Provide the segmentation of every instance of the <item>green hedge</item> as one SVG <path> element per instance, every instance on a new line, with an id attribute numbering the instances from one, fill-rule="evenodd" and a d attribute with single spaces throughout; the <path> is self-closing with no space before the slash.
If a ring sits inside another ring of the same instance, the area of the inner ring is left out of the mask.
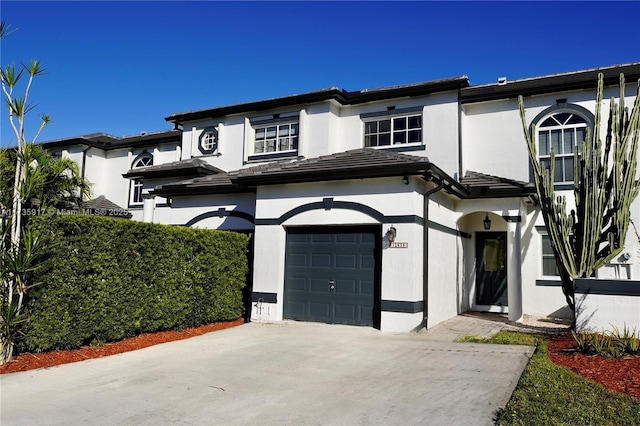
<path id="1" fill-rule="evenodd" d="M 37 284 L 29 293 L 27 307 L 28 319 L 16 344 L 16 350 L 34 352 L 56 349 L 69 349 L 116 340 L 146 332 L 185 328 L 212 322 L 239 319 L 243 313 L 242 293 L 248 268 L 246 255 L 249 236 L 231 232 L 194 229 L 87 216 L 34 217 L 29 225 L 51 236 L 51 242 L 41 268 L 33 278 Z"/>

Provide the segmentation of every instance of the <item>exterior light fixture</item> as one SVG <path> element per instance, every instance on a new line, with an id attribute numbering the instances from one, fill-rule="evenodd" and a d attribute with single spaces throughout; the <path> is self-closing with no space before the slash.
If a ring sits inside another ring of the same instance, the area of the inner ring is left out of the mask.
<path id="1" fill-rule="evenodd" d="M 407 177 L 406 174 L 403 178 L 403 183 L 406 185 L 410 184 L 409 183 L 408 175 Z"/>
<path id="2" fill-rule="evenodd" d="M 395 227 L 391 226 L 385 235 L 389 243 L 393 243 L 394 242 L 396 238 L 397 232 Z"/>
<path id="3" fill-rule="evenodd" d="M 490 220 L 487 213 L 485 216 L 485 218 L 483 221 L 483 225 L 485 230 L 489 230 L 491 227 L 491 218 Z"/>

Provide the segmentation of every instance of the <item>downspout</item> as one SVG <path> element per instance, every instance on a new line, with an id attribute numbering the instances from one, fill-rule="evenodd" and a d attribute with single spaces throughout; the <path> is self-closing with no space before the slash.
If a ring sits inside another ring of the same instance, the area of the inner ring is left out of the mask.
<path id="1" fill-rule="evenodd" d="M 423 210 L 424 223 L 423 232 L 423 281 L 424 327 L 427 328 L 429 311 L 428 309 L 429 289 L 429 282 L 428 278 L 429 268 L 428 264 L 429 262 L 429 240 L 428 236 L 429 228 L 429 197 L 433 194 L 441 190 L 444 186 L 444 180 L 429 174 L 428 181 L 432 181 L 437 180 L 437 186 L 424 193 Z"/>
<path id="2" fill-rule="evenodd" d="M 462 122 L 463 112 L 463 108 L 461 100 L 461 91 L 459 88 L 458 93 L 458 151 L 457 156 L 458 154 L 458 174 L 457 179 L 458 183 L 463 175 L 463 160 L 462 156 L 463 148 L 463 134 L 462 136 L 463 130 Z"/>
<path id="3" fill-rule="evenodd" d="M 82 159 L 81 176 L 83 182 L 85 180 L 85 176 L 86 164 L 87 152 L 93 147 L 89 145 L 87 148 L 82 151 Z M 85 194 L 81 193 L 81 201 L 84 201 L 84 195 Z"/>

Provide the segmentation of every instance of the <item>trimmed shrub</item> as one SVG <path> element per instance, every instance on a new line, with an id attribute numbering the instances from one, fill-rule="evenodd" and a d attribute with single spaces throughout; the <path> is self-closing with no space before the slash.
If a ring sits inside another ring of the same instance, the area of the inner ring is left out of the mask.
<path id="1" fill-rule="evenodd" d="M 87 216 L 34 217 L 29 226 L 51 235 L 52 242 L 34 279 L 37 284 L 29 293 L 26 307 L 29 319 L 16 343 L 17 351 L 36 352 L 57 349 L 70 349 L 117 340 L 146 332 L 187 328 L 217 321 L 234 320 L 243 315 L 242 293 L 248 269 L 246 254 L 249 236 L 235 232 L 195 229 Z"/>

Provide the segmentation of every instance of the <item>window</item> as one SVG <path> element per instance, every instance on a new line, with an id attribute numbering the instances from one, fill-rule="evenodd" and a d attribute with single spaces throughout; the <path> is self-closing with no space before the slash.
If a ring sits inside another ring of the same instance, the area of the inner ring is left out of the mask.
<path id="1" fill-rule="evenodd" d="M 216 152 L 218 148 L 219 133 L 217 128 L 205 128 L 199 138 L 199 150 L 204 154 L 212 154 Z"/>
<path id="2" fill-rule="evenodd" d="M 142 179 L 134 179 L 131 184 L 130 199 L 130 205 L 138 205 L 143 203 L 143 183 Z M 147 167 L 153 165 L 153 157 L 151 153 L 144 152 L 135 158 L 132 164 L 132 169 Z"/>
<path id="3" fill-rule="evenodd" d="M 298 149 L 299 129 L 299 122 L 295 122 L 274 124 L 258 127 L 254 127 L 255 131 L 254 154 L 278 153 L 281 152 L 295 151 Z"/>
<path id="4" fill-rule="evenodd" d="M 539 157 L 541 164 L 548 169 L 550 169 L 551 163 L 551 151 L 553 150 L 555 154 L 554 174 L 553 178 L 555 183 L 570 182 L 574 181 L 574 174 L 575 160 L 574 153 L 585 140 L 588 125 L 586 120 L 581 116 L 569 111 L 563 111 L 544 118 L 538 126 L 538 135 Z"/>
<path id="5" fill-rule="evenodd" d="M 365 141 L 365 147 L 380 147 L 397 145 L 402 144 L 418 144 L 422 143 L 422 118 L 421 114 L 412 114 L 414 115 L 387 117 L 381 119 L 370 121 L 365 121 L 364 137 Z"/>
<path id="6" fill-rule="evenodd" d="M 545 234 L 541 235 L 542 243 L 542 274 L 545 276 L 559 276 L 559 274 L 549 236 Z"/>

